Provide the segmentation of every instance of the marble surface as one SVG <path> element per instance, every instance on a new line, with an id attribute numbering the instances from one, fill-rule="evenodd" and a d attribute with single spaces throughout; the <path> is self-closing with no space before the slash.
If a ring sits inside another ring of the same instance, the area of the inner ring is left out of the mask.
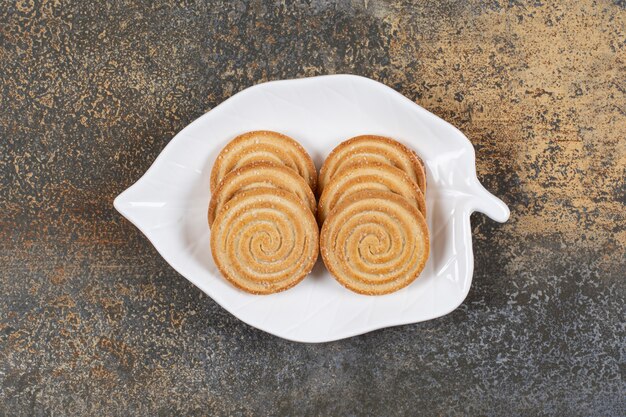
<path id="1" fill-rule="evenodd" d="M 123 1 L 105 2 L 23 0 L 2 2 L 0 13 L 0 232 L 0 415 L 563 415 L 626 416 L 626 308 L 626 76 L 626 5 L 623 0 L 590 0 L 554 2 L 481 0 L 430 2 L 384 1 Z M 476 147 L 478 178 L 511 207 L 511 220 L 502 226 L 479 215 L 472 216 L 475 258 L 474 284 L 465 303 L 451 315 L 425 323 L 388 329 L 325 345 L 305 345 L 284 341 L 240 323 L 171 269 L 137 230 L 113 210 L 112 199 L 141 175 L 177 131 L 239 90 L 258 82 L 333 73 L 355 73 L 383 82 L 462 129 Z"/>

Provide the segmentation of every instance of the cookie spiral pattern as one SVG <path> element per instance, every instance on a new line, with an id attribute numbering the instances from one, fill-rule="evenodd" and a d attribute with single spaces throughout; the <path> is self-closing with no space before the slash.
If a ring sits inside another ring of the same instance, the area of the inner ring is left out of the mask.
<path id="1" fill-rule="evenodd" d="M 240 192 L 233 197 L 216 216 L 211 232 L 211 249 L 213 258 L 222 275 L 236 287 L 253 294 L 270 294 L 288 289 L 300 282 L 312 269 L 317 259 L 319 247 L 318 228 L 314 217 L 307 206 L 292 193 L 277 188 L 256 188 Z"/>
<path id="2" fill-rule="evenodd" d="M 230 199 L 239 192 L 244 190 L 262 187 L 276 188 L 291 192 L 307 204 L 314 215 L 316 211 L 316 202 L 314 194 L 305 180 L 292 170 L 284 166 L 268 162 L 257 162 L 235 169 L 227 174 L 217 187 L 211 198 L 208 215 L 209 224 L 211 226 L 217 214 Z"/>
<path id="3" fill-rule="evenodd" d="M 426 189 L 426 178 L 423 163 L 416 153 L 402 144 L 392 139 L 380 136 L 370 135 L 364 135 L 355 137 L 341 143 L 329 154 L 320 171 L 318 186 L 318 196 L 322 193 L 327 184 L 334 176 L 339 174 L 352 164 L 356 162 L 378 162 L 393 166 L 402 170 L 415 182 L 424 193 Z"/>
<path id="4" fill-rule="evenodd" d="M 402 197 L 388 191 L 361 191 L 344 200 L 331 211 L 322 228 L 320 239 L 321 252 L 325 265 L 338 282 L 347 288 L 358 293 L 370 295 L 381 295 L 396 291 L 407 286 L 415 280 L 423 269 L 429 254 L 429 236 L 427 226 L 422 214 Z"/>
<path id="5" fill-rule="evenodd" d="M 415 183 L 401 170 L 390 165 L 376 162 L 371 162 L 363 164 L 357 162 L 346 166 L 342 172 L 335 175 L 326 186 L 319 200 L 318 211 L 318 220 L 321 225 L 331 210 L 344 199 L 355 193 L 365 190 L 376 190 L 389 191 L 404 197 L 412 204 L 425 216 L 426 210 L 424 195 Z"/>
<path id="6" fill-rule="evenodd" d="M 273 131 L 252 131 L 236 137 L 219 153 L 211 171 L 210 188 L 212 194 L 221 181 L 230 171 L 255 162 L 272 162 L 279 165 L 284 165 L 293 170 L 303 177 L 312 190 L 316 190 L 317 172 L 310 156 L 300 144 L 288 136 Z"/>

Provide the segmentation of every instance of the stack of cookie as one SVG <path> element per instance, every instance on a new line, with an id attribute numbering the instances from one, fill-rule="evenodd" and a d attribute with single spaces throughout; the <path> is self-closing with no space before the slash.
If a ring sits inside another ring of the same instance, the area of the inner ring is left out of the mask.
<path id="1" fill-rule="evenodd" d="M 396 291 L 412 283 L 423 269 L 429 254 L 429 233 L 425 219 L 426 209 L 424 195 L 426 184 L 424 166 L 416 154 L 405 146 L 389 138 L 368 135 L 352 138 L 342 143 L 333 150 L 326 160 L 320 172 L 318 188 L 319 200 L 317 215 L 321 226 L 320 249 L 325 265 L 337 281 L 349 289 L 362 294 L 379 295 Z"/>
<path id="2" fill-rule="evenodd" d="M 238 288 L 254 294 L 269 294 L 285 290 L 297 284 L 310 272 L 318 257 L 319 243 L 319 230 L 315 219 L 316 201 L 314 194 L 317 180 L 317 172 L 311 158 L 301 145 L 289 137 L 272 131 L 253 131 L 236 137 L 220 152 L 212 169 L 210 182 L 211 198 L 208 215 L 211 232 L 211 251 L 215 262 L 224 277 Z"/>

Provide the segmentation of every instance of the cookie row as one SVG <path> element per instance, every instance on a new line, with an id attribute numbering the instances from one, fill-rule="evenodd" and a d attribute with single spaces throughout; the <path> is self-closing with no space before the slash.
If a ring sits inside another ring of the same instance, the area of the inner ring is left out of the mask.
<path id="1" fill-rule="evenodd" d="M 318 220 L 322 226 L 320 238 L 320 249 L 325 265 L 338 282 L 354 292 L 371 295 L 382 295 L 404 288 L 416 279 L 424 268 L 429 252 L 429 233 L 425 219 L 426 209 L 424 194 L 426 187 L 425 171 L 422 162 L 412 150 L 389 138 L 368 135 L 353 138 L 337 146 L 327 158 L 320 172 L 318 191 L 320 195 L 318 207 Z"/>
<path id="2" fill-rule="evenodd" d="M 297 284 L 310 272 L 318 257 L 319 243 L 319 229 L 315 220 L 316 200 L 313 192 L 317 182 L 317 172 L 311 158 L 301 145 L 287 136 L 271 131 L 254 131 L 236 137 L 219 153 L 211 173 L 211 200 L 209 206 L 208 219 L 211 230 L 211 250 L 214 261 L 223 276 L 235 286 L 245 291 L 256 294 L 269 294 L 285 290 Z"/>

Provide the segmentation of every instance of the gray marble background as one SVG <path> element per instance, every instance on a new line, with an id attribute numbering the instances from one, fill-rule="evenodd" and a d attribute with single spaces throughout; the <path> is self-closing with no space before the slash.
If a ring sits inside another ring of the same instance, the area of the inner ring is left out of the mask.
<path id="1" fill-rule="evenodd" d="M 626 416 L 625 364 L 626 192 L 626 6 L 622 0 L 543 1 L 508 0 L 380 1 L 111 1 L 0 0 L 0 415 L 561 415 Z M 511 221 L 501 226 L 478 214 L 472 217 L 475 257 L 474 283 L 466 302 L 452 314 L 429 322 L 382 330 L 331 344 L 305 345 L 284 341 L 242 324 L 180 276 L 162 260 L 147 240 L 112 208 L 113 198 L 140 177 L 175 133 L 237 91 L 263 81 L 332 73 L 355 73 L 381 81 L 464 130 L 476 148 L 479 179 L 512 208 Z"/>

